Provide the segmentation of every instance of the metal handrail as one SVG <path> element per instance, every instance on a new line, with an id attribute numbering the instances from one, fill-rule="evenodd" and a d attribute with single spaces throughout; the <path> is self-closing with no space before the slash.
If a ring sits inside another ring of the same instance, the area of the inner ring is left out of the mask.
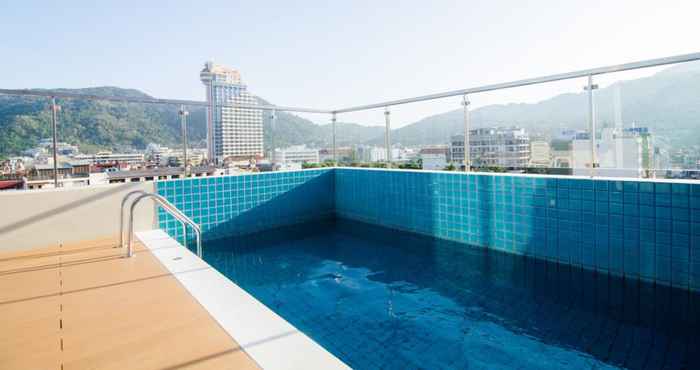
<path id="1" fill-rule="evenodd" d="M 526 86 L 575 78 L 586 77 L 617 72 L 627 71 L 645 68 L 654 67 L 700 60 L 700 53 L 686 54 L 640 61 L 576 71 L 519 80 L 450 91 L 402 99 L 393 100 L 358 106 L 332 110 L 331 113 L 337 114 L 383 108 L 399 105 L 458 96 L 462 96 L 477 93 Z"/>
<path id="2" fill-rule="evenodd" d="M 587 91 L 588 97 L 588 121 L 590 134 L 596 132 L 595 112 L 593 101 L 593 90 L 598 87 L 593 81 L 593 76 L 644 68 L 661 66 L 700 60 L 700 52 L 692 53 L 595 68 L 588 69 L 518 80 L 444 92 L 339 109 L 325 109 L 290 107 L 265 104 L 258 105 L 252 104 L 232 104 L 216 105 L 237 108 L 251 109 L 272 112 L 273 116 L 279 111 L 331 114 L 332 120 L 332 137 L 333 159 L 337 165 L 336 130 L 336 120 L 338 114 L 384 108 L 386 120 L 385 144 L 387 151 L 387 161 L 391 164 L 390 135 L 391 126 L 389 118 L 390 107 L 406 104 L 458 96 L 463 96 L 464 116 L 464 126 L 465 138 L 469 135 L 470 127 L 468 95 L 472 94 L 552 82 L 576 78 L 587 77 L 588 81 Z M 85 95 L 53 90 L 11 89 L 0 88 L 0 94 L 45 97 L 52 99 L 54 139 L 56 135 L 56 112 L 58 108 L 54 98 L 84 99 L 159 104 L 199 106 L 205 106 L 213 109 L 209 102 L 191 100 L 169 99 L 162 99 L 146 97 L 128 97 Z M 590 138 L 591 154 L 590 166 L 592 178 L 596 175 L 596 169 L 599 165 L 596 151 L 595 134 Z M 464 150 L 465 172 L 470 169 L 469 150 Z M 58 186 L 58 170 L 54 167 L 54 183 Z M 465 139 L 465 146 L 469 145 Z M 54 153 L 57 149 L 54 144 Z"/>
<path id="3" fill-rule="evenodd" d="M 127 250 L 126 257 L 131 257 L 133 254 L 133 238 L 134 210 L 140 201 L 146 198 L 152 198 L 157 203 L 163 207 L 167 212 L 180 221 L 186 223 L 195 230 L 197 247 L 196 251 L 199 258 L 202 258 L 201 234 L 201 228 L 193 221 L 173 205 L 166 199 L 158 194 L 143 192 L 143 194 L 139 195 L 133 202 L 130 207 L 129 216 L 129 224 Z"/>
<path id="4" fill-rule="evenodd" d="M 126 194 L 123 198 L 121 203 L 120 212 L 120 238 L 119 247 L 125 247 L 124 242 L 124 214 L 125 206 L 128 201 L 133 195 L 140 194 L 146 194 L 147 192 L 143 190 L 136 190 Z M 186 225 L 184 221 L 178 219 L 182 225 L 183 233 L 183 245 L 186 245 L 187 237 L 187 230 Z M 168 202 L 167 205 L 174 211 L 179 211 L 172 203 Z"/>
<path id="5" fill-rule="evenodd" d="M 147 193 L 142 190 L 136 190 L 128 193 L 123 197 L 121 202 L 120 209 L 120 222 L 119 243 L 118 247 L 124 247 L 124 212 L 125 206 L 127 202 L 133 195 Z"/>
<path id="6" fill-rule="evenodd" d="M 411 103 L 497 90 L 531 85 L 570 79 L 632 70 L 700 60 L 700 52 L 692 53 L 652 59 L 575 71 L 488 85 L 456 90 L 402 99 L 393 100 L 358 106 L 335 109 L 323 109 L 300 107 L 281 106 L 266 104 L 255 105 L 247 104 L 226 104 L 221 106 L 259 110 L 330 114 L 334 115 L 351 112 L 382 108 Z M 27 89 L 8 89 L 0 88 L 0 94 L 9 95 L 19 95 L 55 98 L 101 100 L 135 103 L 144 103 L 174 105 L 199 106 L 209 107 L 208 103 L 203 101 L 176 99 L 166 99 L 146 97 L 132 97 L 110 96 L 71 93 L 63 91 Z"/>

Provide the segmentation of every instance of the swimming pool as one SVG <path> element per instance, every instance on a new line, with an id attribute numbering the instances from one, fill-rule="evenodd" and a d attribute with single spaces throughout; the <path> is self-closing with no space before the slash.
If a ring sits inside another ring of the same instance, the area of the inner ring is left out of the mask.
<path id="1" fill-rule="evenodd" d="M 251 235 L 209 241 L 204 248 L 205 260 L 262 302 L 346 363 L 357 369 L 464 368 L 674 368 L 700 368 L 699 340 L 700 295 L 692 292 L 599 274 L 578 268 L 346 220 L 337 219 L 270 230 Z"/>

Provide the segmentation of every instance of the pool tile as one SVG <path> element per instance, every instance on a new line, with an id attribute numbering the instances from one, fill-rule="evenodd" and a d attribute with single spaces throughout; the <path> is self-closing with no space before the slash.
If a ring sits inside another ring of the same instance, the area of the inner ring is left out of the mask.
<path id="1" fill-rule="evenodd" d="M 685 242 L 691 243 L 700 223 L 700 186 L 686 184 L 627 180 L 619 181 L 524 177 L 520 176 L 350 169 L 332 169 L 258 174 L 159 182 L 158 191 L 181 207 L 207 230 L 207 237 L 224 237 L 230 234 L 255 231 L 314 218 L 339 216 L 501 250 L 603 269 L 613 268 L 614 272 L 639 275 L 654 280 L 658 265 L 665 266 L 666 261 L 647 261 L 642 254 L 633 271 L 625 271 L 626 256 L 613 251 L 613 257 L 602 257 L 611 245 L 620 241 L 639 243 L 641 249 L 655 246 L 654 255 L 670 256 L 670 248 Z M 178 224 L 167 215 L 158 211 L 159 225 L 174 235 L 180 233 Z M 659 268 L 665 274 L 662 283 L 672 283 L 671 273 Z M 672 265 L 679 261 L 668 261 Z"/>

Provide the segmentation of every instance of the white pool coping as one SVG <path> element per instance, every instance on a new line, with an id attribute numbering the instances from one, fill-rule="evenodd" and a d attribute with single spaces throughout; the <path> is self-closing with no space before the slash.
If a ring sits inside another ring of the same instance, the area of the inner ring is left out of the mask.
<path id="1" fill-rule="evenodd" d="M 212 316 L 259 366 L 265 369 L 350 369 L 347 365 L 278 315 L 164 232 L 162 229 L 138 232 L 135 234 L 151 252 L 180 282 L 189 292 Z"/>

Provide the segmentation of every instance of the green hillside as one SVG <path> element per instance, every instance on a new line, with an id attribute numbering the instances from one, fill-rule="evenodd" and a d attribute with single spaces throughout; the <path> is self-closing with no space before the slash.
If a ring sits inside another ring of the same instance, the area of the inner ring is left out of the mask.
<path id="1" fill-rule="evenodd" d="M 58 131 L 59 140 L 79 146 L 83 151 L 92 152 L 105 149 L 120 150 L 131 148 L 142 149 L 152 142 L 175 147 L 181 143 L 180 119 L 177 113 L 178 107 L 164 105 L 69 99 L 58 99 L 61 108 Z M 0 156 L 16 155 L 33 146 L 42 138 L 51 137 L 51 117 L 48 99 L 41 98 L 0 95 Z M 266 150 L 274 142 L 277 147 L 304 144 L 322 147 L 331 144 L 331 125 L 317 125 L 308 120 L 286 112 L 279 112 L 276 126 L 272 130 L 269 113 L 264 114 L 264 140 Z M 364 142 L 377 135 L 379 129 L 366 127 L 350 123 L 338 123 L 339 144 Z M 190 109 L 190 123 L 188 127 L 190 142 L 194 145 L 205 146 L 206 124 L 205 108 L 195 107 Z M 57 89 L 68 93 L 112 96 L 149 97 L 141 91 L 114 87 L 98 87 L 82 89 Z"/>
<path id="2" fill-rule="evenodd" d="M 180 139 L 180 123 L 176 107 L 151 104 L 143 104 L 71 99 L 59 99 L 58 103 L 61 107 L 58 129 L 59 140 L 77 145 L 88 151 L 103 149 L 119 150 L 126 147 L 143 148 L 151 142 L 173 145 Z M 0 95 L 0 154 L 8 155 L 17 154 L 23 150 L 32 147 L 42 138 L 51 137 L 51 117 L 49 99 Z M 145 97 L 146 95 L 136 90 L 130 90 L 111 87 L 70 90 L 58 90 L 72 93 L 117 96 Z M 190 135 L 194 141 L 204 139 L 204 110 L 193 111 Z"/>
<path id="3" fill-rule="evenodd" d="M 650 127 L 656 138 L 656 143 L 671 146 L 686 146 L 700 144 L 700 63 L 689 63 L 666 69 L 650 77 L 618 82 L 596 91 L 597 118 L 600 126 L 614 124 L 614 100 L 619 89 L 622 119 L 625 125 L 635 124 Z M 176 106 L 68 99 L 58 101 L 64 110 L 60 113 L 59 140 L 80 146 L 87 152 L 103 149 L 119 150 L 129 148 L 143 149 L 150 141 L 175 147 L 180 141 L 180 123 Z M 586 129 L 586 94 L 581 92 L 558 95 L 534 104 L 523 103 L 485 106 L 472 111 L 473 127 L 520 126 L 532 131 L 545 132 L 566 128 Z M 0 156 L 14 155 L 35 145 L 39 140 L 50 136 L 50 115 L 47 99 L 0 95 Z M 267 111 L 264 115 L 264 138 L 266 151 L 274 141 L 276 147 L 303 144 L 318 147 L 330 146 L 332 132 L 330 124 L 318 125 L 306 119 L 290 113 L 280 112 L 273 130 Z M 463 132 L 462 109 L 428 117 L 392 132 L 392 141 L 406 145 L 445 144 L 451 135 Z M 383 128 L 362 126 L 354 123 L 338 123 L 337 131 L 338 145 L 366 143 L 383 145 Z M 205 109 L 191 108 L 189 134 L 192 145 L 205 146 Z M 148 96 L 140 91 L 113 87 L 62 90 L 78 94 L 143 97 Z"/>

